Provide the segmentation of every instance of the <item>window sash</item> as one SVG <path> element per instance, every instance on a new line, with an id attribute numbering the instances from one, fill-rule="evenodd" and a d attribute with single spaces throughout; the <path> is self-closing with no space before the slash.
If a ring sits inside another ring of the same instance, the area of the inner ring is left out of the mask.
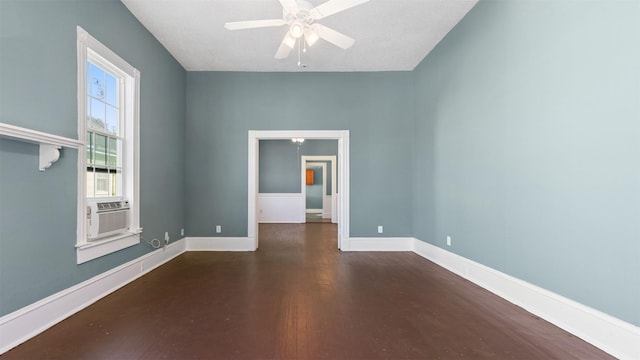
<path id="1" fill-rule="evenodd" d="M 110 197 L 123 197 L 124 191 L 124 153 L 123 145 L 126 140 L 123 135 L 126 124 L 124 110 L 121 106 L 124 100 L 124 79 L 118 68 L 114 69 L 113 65 L 99 57 L 91 56 L 86 60 L 86 81 L 85 85 L 86 103 L 87 151 L 86 156 L 87 187 L 86 192 L 86 199 Z"/>

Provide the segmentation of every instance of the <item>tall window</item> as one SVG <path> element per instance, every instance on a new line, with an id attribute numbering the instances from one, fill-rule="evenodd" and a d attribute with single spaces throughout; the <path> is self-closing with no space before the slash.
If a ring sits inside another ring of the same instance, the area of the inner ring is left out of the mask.
<path id="1" fill-rule="evenodd" d="M 83 28 L 77 27 L 78 55 L 78 138 L 86 144 L 86 151 L 78 152 L 78 189 L 77 262 L 82 263 L 139 243 L 138 235 L 141 231 L 139 220 L 139 137 L 138 133 L 139 113 L 139 91 L 140 73 L 115 53 L 90 35 Z M 112 211 L 114 204 L 128 204 L 121 207 L 118 216 L 97 216 L 98 212 L 95 208 Z M 110 204 L 99 204 L 106 201 Z"/>
<path id="2" fill-rule="evenodd" d="M 86 158 L 87 170 L 87 186 L 86 193 L 88 198 L 117 197 L 122 197 L 123 155 L 123 141 L 124 133 L 123 128 L 124 112 L 119 97 L 122 92 L 121 88 L 124 80 L 114 72 L 109 71 L 110 65 L 87 61 L 86 104 L 87 136 L 86 140 L 87 150 Z"/>

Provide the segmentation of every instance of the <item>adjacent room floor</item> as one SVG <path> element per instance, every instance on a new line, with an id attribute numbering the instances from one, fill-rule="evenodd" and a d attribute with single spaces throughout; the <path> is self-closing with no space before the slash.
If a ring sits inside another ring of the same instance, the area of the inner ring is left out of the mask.
<path id="1" fill-rule="evenodd" d="M 323 213 L 306 213 L 306 222 L 308 223 L 312 222 L 319 223 L 331 223 L 331 219 L 329 218 L 324 218 L 322 217 Z"/>
<path id="2" fill-rule="evenodd" d="M 342 253 L 337 250 L 336 225 L 323 223 L 305 224 L 266 224 L 260 226 L 260 249 L 256 252 L 187 252 L 2 356 L 9 359 L 362 359 L 608 359 L 607 354 L 562 330 L 412 253 Z"/>

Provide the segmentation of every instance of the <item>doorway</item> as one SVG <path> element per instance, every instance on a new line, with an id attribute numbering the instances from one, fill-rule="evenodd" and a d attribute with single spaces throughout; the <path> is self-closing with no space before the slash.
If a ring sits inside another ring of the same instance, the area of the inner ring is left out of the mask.
<path id="1" fill-rule="evenodd" d="M 330 201 L 327 200 L 327 167 L 325 163 L 307 162 L 305 168 L 305 183 L 302 190 L 305 201 L 305 214 L 306 222 L 322 222 L 330 217 Z"/>
<path id="2" fill-rule="evenodd" d="M 301 156 L 301 169 L 303 169 L 303 182 L 302 186 L 304 198 L 307 199 L 306 191 L 308 188 L 306 185 L 306 168 L 310 165 L 320 166 L 324 165 L 323 170 L 323 176 L 324 178 L 322 182 L 324 186 L 322 191 L 324 195 L 322 199 L 322 214 L 320 220 L 327 219 L 332 223 L 338 223 L 338 205 L 337 170 L 337 156 Z M 306 218 L 309 219 L 308 213 Z"/>
<path id="3" fill-rule="evenodd" d="M 247 235 L 254 244 L 254 250 L 258 248 L 259 243 L 258 224 L 258 195 L 259 173 L 258 169 L 259 163 L 259 140 L 289 140 L 293 138 L 299 138 L 325 140 L 338 140 L 337 172 L 336 184 L 341 193 L 336 194 L 336 220 L 338 224 L 338 242 L 337 247 L 341 249 L 348 244 L 349 230 L 349 130 L 332 131 L 314 130 L 249 130 L 248 135 L 248 214 Z"/>

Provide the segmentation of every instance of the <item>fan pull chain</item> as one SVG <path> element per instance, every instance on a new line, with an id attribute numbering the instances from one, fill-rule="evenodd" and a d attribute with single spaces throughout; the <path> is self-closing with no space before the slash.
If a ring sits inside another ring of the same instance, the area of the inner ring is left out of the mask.
<path id="1" fill-rule="evenodd" d="M 301 64 L 301 59 L 300 42 L 300 38 L 298 38 L 298 62 L 297 64 L 300 68 Z"/>

